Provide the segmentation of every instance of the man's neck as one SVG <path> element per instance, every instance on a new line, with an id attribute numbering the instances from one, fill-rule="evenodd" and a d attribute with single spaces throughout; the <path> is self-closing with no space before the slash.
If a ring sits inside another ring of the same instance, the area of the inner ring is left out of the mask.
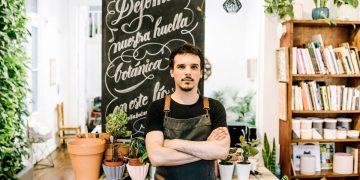
<path id="1" fill-rule="evenodd" d="M 189 105 L 194 104 L 198 101 L 199 97 L 199 95 L 196 90 L 189 91 L 175 90 L 175 91 L 171 96 L 171 98 L 175 101 L 180 104 Z"/>

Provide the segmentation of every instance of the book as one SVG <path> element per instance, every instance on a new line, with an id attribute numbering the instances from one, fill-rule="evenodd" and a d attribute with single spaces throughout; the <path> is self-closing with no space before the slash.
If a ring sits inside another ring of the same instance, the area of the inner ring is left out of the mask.
<path id="1" fill-rule="evenodd" d="M 319 143 L 320 149 L 320 157 L 321 169 L 332 169 L 333 167 L 333 157 L 335 150 L 335 143 Z"/>
<path id="2" fill-rule="evenodd" d="M 358 173 L 358 165 L 359 149 L 348 146 L 346 146 L 346 153 L 352 154 L 354 158 L 354 162 L 353 166 L 354 168 L 353 173 L 356 174 Z"/>

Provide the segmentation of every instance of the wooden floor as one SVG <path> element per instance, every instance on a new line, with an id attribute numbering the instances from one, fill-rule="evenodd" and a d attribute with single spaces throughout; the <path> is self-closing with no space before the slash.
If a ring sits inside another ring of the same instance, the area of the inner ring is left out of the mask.
<path id="1" fill-rule="evenodd" d="M 49 162 L 45 159 L 39 162 L 34 168 L 34 180 L 70 180 L 75 179 L 73 171 L 71 164 L 71 161 L 69 155 L 68 155 L 66 147 L 58 147 L 51 155 L 54 160 L 54 167 L 48 167 L 44 168 L 44 166 L 38 164 L 49 164 Z"/>

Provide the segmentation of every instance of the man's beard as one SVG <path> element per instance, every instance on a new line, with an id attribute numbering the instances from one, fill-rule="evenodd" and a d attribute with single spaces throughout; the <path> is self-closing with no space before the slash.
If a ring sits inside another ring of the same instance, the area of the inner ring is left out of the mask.
<path id="1" fill-rule="evenodd" d="M 184 87 L 180 86 L 180 89 L 183 91 L 187 92 L 191 91 L 194 87 Z"/>

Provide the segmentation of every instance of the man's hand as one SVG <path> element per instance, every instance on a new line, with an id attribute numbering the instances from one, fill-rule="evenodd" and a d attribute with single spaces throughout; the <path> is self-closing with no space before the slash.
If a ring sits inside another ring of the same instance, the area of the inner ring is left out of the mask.
<path id="1" fill-rule="evenodd" d="M 226 127 L 219 127 L 212 131 L 212 133 L 208 136 L 207 141 L 218 141 L 222 140 L 228 136 L 228 132 Z"/>

